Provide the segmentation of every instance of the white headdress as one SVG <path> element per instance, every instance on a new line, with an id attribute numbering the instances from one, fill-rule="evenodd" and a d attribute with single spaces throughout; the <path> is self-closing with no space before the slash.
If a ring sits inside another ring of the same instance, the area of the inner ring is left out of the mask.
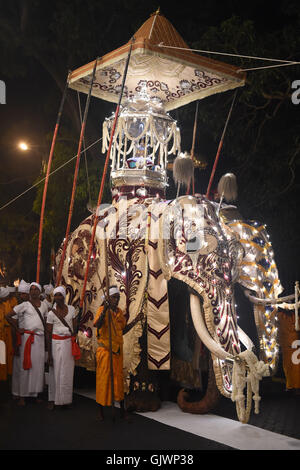
<path id="1" fill-rule="evenodd" d="M 109 297 L 115 294 L 120 294 L 120 292 L 117 286 L 113 286 L 109 288 Z M 102 298 L 102 300 L 105 300 L 105 295 L 103 295 Z"/>
<path id="2" fill-rule="evenodd" d="M 6 286 L 6 287 L 9 291 L 9 293 L 15 292 L 16 291 L 16 287 L 12 286 Z"/>
<path id="3" fill-rule="evenodd" d="M 9 294 L 10 293 L 8 288 L 6 287 L 0 287 L 0 298 L 4 298 L 8 296 Z"/>
<path id="4" fill-rule="evenodd" d="M 56 287 L 53 291 L 53 293 L 54 297 L 56 293 L 61 293 L 65 298 L 66 296 L 66 291 L 64 287 L 63 286 L 60 286 Z"/>
<path id="5" fill-rule="evenodd" d="M 21 293 L 29 293 L 30 288 L 30 284 L 26 282 L 22 279 L 19 284 L 18 288 L 18 292 Z"/>
<path id="6" fill-rule="evenodd" d="M 51 295 L 53 291 L 54 287 L 52 284 L 48 284 L 50 285 L 45 285 L 43 286 L 45 294 L 47 295 Z"/>
<path id="7" fill-rule="evenodd" d="M 30 285 L 30 287 L 34 286 L 38 287 L 38 288 L 40 291 L 41 293 L 42 289 L 41 285 L 35 282 L 32 282 Z"/>

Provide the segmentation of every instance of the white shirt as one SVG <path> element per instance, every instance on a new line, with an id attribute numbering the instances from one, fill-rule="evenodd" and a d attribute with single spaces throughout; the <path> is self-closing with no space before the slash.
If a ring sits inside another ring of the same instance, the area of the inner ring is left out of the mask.
<path id="1" fill-rule="evenodd" d="M 55 314 L 50 310 L 48 313 L 47 319 L 47 323 L 53 325 L 52 335 L 53 334 L 54 334 L 62 336 L 70 335 L 71 333 L 69 329 L 65 326 L 63 324 Z M 73 320 L 76 316 L 75 308 L 71 305 L 67 305 L 68 309 L 68 314 L 63 318 L 70 327 L 72 331 L 73 329 Z"/>
<path id="2" fill-rule="evenodd" d="M 19 328 L 23 328 L 26 330 L 33 331 L 39 335 L 44 335 L 44 327 L 42 322 L 35 308 L 29 301 L 25 301 L 18 305 L 13 308 L 13 309 L 16 314 L 13 318 L 17 318 L 19 326 Z M 46 322 L 47 312 L 48 314 L 48 309 L 47 305 L 42 301 L 41 304 L 38 308 L 40 312 L 42 317 Z"/>

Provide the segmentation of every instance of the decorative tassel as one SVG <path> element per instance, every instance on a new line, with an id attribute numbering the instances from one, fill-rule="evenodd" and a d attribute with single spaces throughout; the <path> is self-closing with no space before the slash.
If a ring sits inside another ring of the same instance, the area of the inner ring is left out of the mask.
<path id="1" fill-rule="evenodd" d="M 194 171 L 194 165 L 192 160 L 191 155 L 186 152 L 179 154 L 174 161 L 173 168 L 173 177 L 176 184 L 179 183 L 184 185 L 188 187 L 191 181 Z"/>
<path id="2" fill-rule="evenodd" d="M 218 192 L 220 196 L 221 199 L 225 199 L 227 203 L 228 202 L 233 202 L 237 200 L 237 184 L 235 175 L 232 173 L 228 173 L 224 175 L 223 175 L 220 180 L 218 184 Z"/>

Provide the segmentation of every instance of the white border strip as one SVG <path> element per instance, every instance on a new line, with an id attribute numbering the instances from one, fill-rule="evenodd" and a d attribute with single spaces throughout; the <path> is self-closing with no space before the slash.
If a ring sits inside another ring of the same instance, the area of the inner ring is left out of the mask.
<path id="1" fill-rule="evenodd" d="M 243 424 L 237 421 L 217 416 L 212 414 L 198 415 L 183 413 L 175 403 L 169 402 L 163 402 L 159 410 L 154 412 L 136 413 L 142 416 L 195 435 L 241 450 L 300 450 L 300 439 L 293 438 L 262 429 L 253 425 Z M 74 390 L 74 393 L 95 400 L 95 391 Z"/>

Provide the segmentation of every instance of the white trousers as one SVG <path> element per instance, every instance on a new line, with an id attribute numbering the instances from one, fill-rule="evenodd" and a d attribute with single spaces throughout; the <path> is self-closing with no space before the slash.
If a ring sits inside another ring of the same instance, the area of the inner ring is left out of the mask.
<path id="1" fill-rule="evenodd" d="M 58 340 L 52 338 L 52 347 L 53 367 L 49 367 L 48 399 L 49 401 L 53 402 L 57 405 L 66 405 L 72 403 L 73 395 L 73 383 L 75 362 L 72 354 L 71 341 L 71 337 L 70 339 Z"/>
<path id="2" fill-rule="evenodd" d="M 37 395 L 43 391 L 44 385 L 44 380 L 45 346 L 44 335 L 34 335 L 34 341 L 31 347 L 31 359 L 32 367 L 28 370 L 24 370 L 23 368 L 24 350 L 27 339 L 30 335 L 26 333 L 24 333 L 20 350 L 20 397 L 37 397 Z"/>

